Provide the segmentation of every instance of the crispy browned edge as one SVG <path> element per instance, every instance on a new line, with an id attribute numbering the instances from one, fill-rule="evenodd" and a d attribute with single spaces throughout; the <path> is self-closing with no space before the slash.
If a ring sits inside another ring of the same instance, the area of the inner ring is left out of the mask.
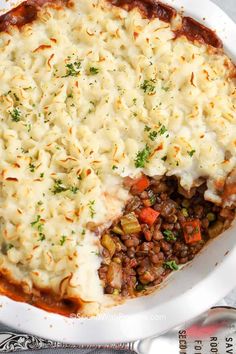
<path id="1" fill-rule="evenodd" d="M 15 284 L 6 273 L 0 272 L 0 293 L 9 297 L 16 301 L 25 302 L 48 311 L 63 315 L 68 316 L 72 313 L 79 313 L 83 305 L 83 301 L 79 299 L 62 299 L 57 295 L 48 290 L 48 291 L 38 289 L 34 289 L 32 294 L 24 293 L 22 284 Z M 73 1 L 69 0 L 27 0 L 7 13 L 0 16 L 0 32 L 8 30 L 12 26 L 16 26 L 20 28 L 26 24 L 34 21 L 37 17 L 38 13 L 44 5 L 49 5 L 61 10 L 64 6 L 73 7 Z M 175 17 L 177 13 L 175 9 L 163 3 L 156 0 L 106 0 L 115 6 L 121 7 L 129 11 L 135 7 L 139 9 L 144 17 L 151 19 L 158 18 L 163 21 L 169 22 Z M 176 38 L 183 35 L 192 41 L 196 40 L 200 42 L 211 46 L 215 48 L 223 48 L 222 42 L 218 37 L 215 32 L 189 17 L 183 17 L 182 26 L 176 33 Z"/>
<path id="2" fill-rule="evenodd" d="M 37 14 L 41 7 L 46 4 L 50 4 L 56 6 L 61 5 L 72 6 L 72 1 L 66 0 L 27 0 L 14 9 L 5 14 L 0 17 L 0 31 L 6 31 L 10 25 L 21 27 L 25 24 L 33 21 L 37 18 Z M 140 9 L 144 17 L 151 18 L 158 18 L 163 21 L 170 22 L 175 15 L 176 17 L 176 10 L 173 8 L 157 0 L 107 0 L 112 4 L 123 8 L 129 11 L 136 7 Z M 190 40 L 196 40 L 212 46 L 216 48 L 222 48 L 223 46 L 222 42 L 218 37 L 215 32 L 191 18 L 189 17 L 183 17 L 182 26 L 176 33 L 176 36 L 185 35 Z"/>

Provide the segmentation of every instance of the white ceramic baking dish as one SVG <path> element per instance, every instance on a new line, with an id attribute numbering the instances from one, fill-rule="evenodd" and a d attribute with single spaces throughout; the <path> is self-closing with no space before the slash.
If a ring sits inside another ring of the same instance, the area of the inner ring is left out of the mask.
<path id="1" fill-rule="evenodd" d="M 222 298 L 236 286 L 236 225 L 213 241 L 196 257 L 192 263 L 170 277 L 160 290 L 151 295 L 126 302 L 126 304 L 117 307 L 96 318 L 84 319 L 74 317 L 68 318 L 46 312 L 26 304 L 13 301 L 0 295 L 0 321 L 21 331 L 35 334 L 43 337 L 75 344 L 112 343 L 129 341 L 161 333 L 198 315 L 213 305 Z M 171 0 L 165 1 L 176 8 L 183 10 L 189 15 L 204 23 L 209 27 L 215 29 L 223 41 L 227 52 L 236 62 L 236 48 L 235 44 L 236 32 L 236 24 L 219 8 L 208 0 Z M 12 6 L 12 2 L 0 1 L 0 8 Z M 15 4 L 21 2 L 15 0 Z"/>

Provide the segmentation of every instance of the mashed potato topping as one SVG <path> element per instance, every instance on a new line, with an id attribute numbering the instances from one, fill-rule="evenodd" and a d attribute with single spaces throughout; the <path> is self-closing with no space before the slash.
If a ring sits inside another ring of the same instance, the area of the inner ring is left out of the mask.
<path id="1" fill-rule="evenodd" d="M 189 190 L 200 177 L 208 178 L 206 197 L 220 204 L 221 200 L 215 188 L 232 171 L 236 163 L 236 88 L 232 75 L 234 68 L 230 60 L 220 51 L 206 45 L 190 42 L 183 36 L 176 39 L 174 31 L 181 20 L 179 14 L 170 25 L 157 19 L 144 19 L 136 8 L 129 13 L 102 0 L 75 0 L 75 7 L 61 10 L 45 7 L 40 11 L 38 20 L 19 29 L 14 28 L 0 36 L 0 223 L 0 240 L 1 244 L 0 265 L 2 272 L 21 284 L 26 292 L 31 292 L 33 287 L 52 290 L 64 297 L 72 297 L 99 304 L 104 302 L 103 288 L 96 272 L 100 264 L 98 236 L 92 231 L 94 225 L 107 225 L 120 214 L 129 196 L 121 184 L 124 176 L 137 177 L 142 172 L 150 176 L 163 175 L 177 175 L 183 188 Z"/>

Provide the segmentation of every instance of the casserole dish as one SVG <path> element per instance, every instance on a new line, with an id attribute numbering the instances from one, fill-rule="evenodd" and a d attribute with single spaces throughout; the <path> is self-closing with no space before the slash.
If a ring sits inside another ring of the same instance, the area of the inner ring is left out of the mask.
<path id="1" fill-rule="evenodd" d="M 235 285 L 230 273 L 234 266 L 234 234 L 232 228 L 218 239 L 210 243 L 194 261 L 175 276 L 168 279 L 160 291 L 148 297 L 131 301 L 96 318 L 82 319 L 72 314 L 69 320 L 56 315 L 49 314 L 25 304 L 16 303 L 2 297 L 1 318 L 5 323 L 42 336 L 73 343 L 99 343 L 121 341 L 127 341 L 147 336 L 167 330 L 184 320 L 189 319 L 205 309 L 222 297 Z M 230 38 L 234 37 L 235 27 L 232 21 L 222 15 L 221 11 L 211 4 L 204 3 L 204 14 L 215 12 L 214 22 L 218 16 L 219 20 L 214 23 L 206 21 L 209 27 L 216 27 L 217 22 L 224 25 L 216 30 L 223 40 L 226 46 L 226 50 L 230 48 Z M 189 2 L 172 1 L 170 5 L 180 9 L 180 3 L 190 15 L 200 20 L 205 16 L 198 11 L 193 11 L 193 7 L 188 11 Z M 234 60 L 234 53 L 229 51 Z M 93 338 L 89 338 L 92 332 Z"/>

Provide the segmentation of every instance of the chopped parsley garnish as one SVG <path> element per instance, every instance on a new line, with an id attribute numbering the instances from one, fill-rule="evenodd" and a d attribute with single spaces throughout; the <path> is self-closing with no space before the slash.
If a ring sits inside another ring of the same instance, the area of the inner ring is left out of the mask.
<path id="1" fill-rule="evenodd" d="M 19 109 L 18 108 L 14 108 L 10 113 L 11 117 L 12 117 L 12 121 L 17 122 L 19 122 L 21 119 L 21 113 Z"/>
<path id="2" fill-rule="evenodd" d="M 91 75 L 95 75 L 99 73 L 99 69 L 94 67 L 90 67 L 89 71 Z"/>
<path id="3" fill-rule="evenodd" d="M 44 177 L 44 173 L 40 173 L 40 178 L 43 178 Z"/>
<path id="4" fill-rule="evenodd" d="M 156 131 L 151 131 L 148 136 L 150 139 L 150 140 L 154 141 L 156 138 L 158 134 L 158 132 Z"/>
<path id="5" fill-rule="evenodd" d="M 55 183 L 52 190 L 53 194 L 56 194 L 61 193 L 66 191 L 70 191 L 74 194 L 76 194 L 78 191 L 79 190 L 78 187 L 74 186 L 72 186 L 68 187 L 63 184 L 61 180 L 55 180 Z"/>
<path id="6" fill-rule="evenodd" d="M 135 106 L 137 102 L 137 98 L 133 98 L 133 102 Z"/>
<path id="7" fill-rule="evenodd" d="M 162 125 L 159 131 L 159 134 L 162 135 L 167 132 L 167 130 L 165 126 L 163 125 Z"/>
<path id="8" fill-rule="evenodd" d="M 149 132 L 151 129 L 149 126 L 145 125 L 144 131 Z"/>
<path id="9" fill-rule="evenodd" d="M 165 230 L 163 233 L 165 237 L 166 240 L 169 241 L 176 241 L 176 238 L 174 234 L 171 230 Z"/>
<path id="10" fill-rule="evenodd" d="M 44 241 L 46 238 L 44 234 L 40 232 L 39 235 L 39 241 Z"/>
<path id="11" fill-rule="evenodd" d="M 61 180 L 55 180 L 55 183 L 52 190 L 53 194 L 56 194 L 67 191 L 68 189 L 68 188 L 64 186 Z"/>
<path id="12" fill-rule="evenodd" d="M 35 172 L 35 165 L 31 163 L 29 165 L 30 172 L 33 172 L 31 173 Z"/>
<path id="13" fill-rule="evenodd" d="M 76 62 L 72 63 L 66 64 L 66 75 L 63 77 L 73 76 L 77 76 L 80 72 L 81 66 L 81 62 Z"/>
<path id="14" fill-rule="evenodd" d="M 74 194 L 76 194 L 78 192 L 79 188 L 78 187 L 72 186 L 72 188 L 71 186 L 69 190 Z"/>
<path id="15" fill-rule="evenodd" d="M 62 235 L 60 240 L 60 244 L 61 246 L 64 245 L 64 244 L 66 240 L 66 236 L 64 235 Z"/>
<path id="16" fill-rule="evenodd" d="M 179 268 L 175 261 L 166 261 L 168 262 L 164 262 L 164 267 L 167 269 L 176 270 L 180 269 Z"/>
<path id="17" fill-rule="evenodd" d="M 192 150 L 187 152 L 190 157 L 194 157 L 193 156 L 196 151 L 197 150 Z"/>
<path id="18" fill-rule="evenodd" d="M 37 204 L 38 205 L 40 206 L 44 204 L 43 203 L 42 201 L 38 201 Z"/>
<path id="19" fill-rule="evenodd" d="M 148 136 L 150 140 L 154 141 L 158 135 L 158 134 L 161 135 L 165 134 L 167 131 L 166 127 L 163 124 L 162 126 L 159 122 L 159 127 L 160 129 L 158 131 L 154 130 L 152 130 L 149 126 L 145 125 L 144 131 L 147 132 L 149 132 Z"/>
<path id="20" fill-rule="evenodd" d="M 164 156 L 160 159 L 163 160 L 165 162 L 167 160 L 167 156 Z"/>
<path id="21" fill-rule="evenodd" d="M 156 82 L 155 81 L 151 79 L 152 80 L 144 80 L 143 84 L 139 87 L 146 93 L 154 93 L 155 91 L 155 85 L 152 85 Z"/>
<path id="22" fill-rule="evenodd" d="M 92 201 L 88 201 L 90 202 L 88 204 L 91 218 L 94 218 L 95 214 L 95 208 L 94 210 L 95 200 Z"/>
<path id="23" fill-rule="evenodd" d="M 135 163 L 135 167 L 138 168 L 144 168 L 146 163 L 147 163 L 151 153 L 150 148 L 147 144 L 146 144 L 144 149 L 139 151 L 136 156 Z"/>
<path id="24" fill-rule="evenodd" d="M 40 220 L 41 216 L 39 215 L 37 215 L 36 220 L 32 222 L 31 221 L 31 225 L 32 227 L 36 225 Z"/>
<path id="25" fill-rule="evenodd" d="M 112 170 L 115 170 L 119 168 L 115 165 L 113 165 L 112 168 Z"/>
<path id="26" fill-rule="evenodd" d="M 43 223 L 40 222 L 41 216 L 39 215 L 37 215 L 36 220 L 32 222 L 31 221 L 31 226 L 34 227 L 36 227 L 39 233 L 39 241 L 44 241 L 46 238 L 44 233 L 43 232 L 43 227 L 44 227 Z"/>

